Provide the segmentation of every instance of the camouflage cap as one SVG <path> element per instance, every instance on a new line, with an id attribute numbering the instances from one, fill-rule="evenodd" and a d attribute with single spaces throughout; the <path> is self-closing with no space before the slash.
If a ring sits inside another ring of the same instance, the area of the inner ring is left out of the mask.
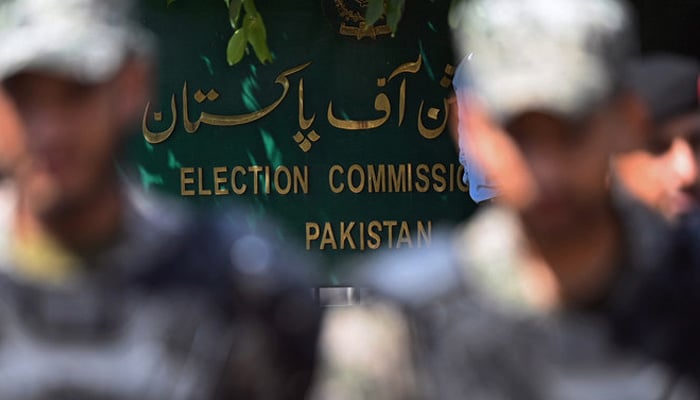
<path id="1" fill-rule="evenodd" d="M 649 55 L 630 64 L 626 79 L 629 88 L 641 97 L 648 106 L 653 122 L 657 124 L 662 124 L 680 116 L 700 112 L 700 62 L 693 58 L 678 54 L 666 54 L 661 53 Z"/>
<path id="2" fill-rule="evenodd" d="M 473 90 L 496 120 L 503 122 L 525 111 L 546 111 L 573 118 L 582 117 L 611 95 L 619 85 L 624 64 L 637 46 L 628 8 L 618 0 L 473 0 L 462 2 L 453 9 L 451 19 L 458 50 L 461 54 L 473 53 L 472 58 L 466 69 L 473 83 Z"/>
<path id="3" fill-rule="evenodd" d="M 4 79 L 21 71 L 32 70 L 58 74 L 83 83 L 94 83 L 104 81 L 112 77 L 119 70 L 128 54 L 147 55 L 155 48 L 153 36 L 140 26 L 133 17 L 133 2 L 129 0 L 0 0 L 0 79 Z"/>

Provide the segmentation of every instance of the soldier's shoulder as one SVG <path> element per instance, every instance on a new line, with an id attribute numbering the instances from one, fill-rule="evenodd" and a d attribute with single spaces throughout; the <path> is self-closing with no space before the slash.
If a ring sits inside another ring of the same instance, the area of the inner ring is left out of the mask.
<path id="1" fill-rule="evenodd" d="M 359 286 L 366 287 L 371 294 L 406 305 L 418 305 L 430 302 L 462 288 L 463 278 L 461 274 L 455 249 L 452 231 L 446 229 L 434 233 L 429 247 L 417 249 L 407 249 L 399 251 L 386 251 L 369 258 L 361 264 L 353 275 L 353 279 Z"/>
<path id="2" fill-rule="evenodd" d="M 513 282 L 513 269 L 520 260 L 523 245 L 522 232 L 516 218 L 510 212 L 499 207 L 490 207 L 477 214 L 461 225 L 436 231 L 430 246 L 426 248 L 382 253 L 368 260 L 358 269 L 357 280 L 381 297 L 404 304 L 418 306 L 457 298 L 474 297 L 501 297 L 504 291 L 512 294 L 516 286 Z"/>

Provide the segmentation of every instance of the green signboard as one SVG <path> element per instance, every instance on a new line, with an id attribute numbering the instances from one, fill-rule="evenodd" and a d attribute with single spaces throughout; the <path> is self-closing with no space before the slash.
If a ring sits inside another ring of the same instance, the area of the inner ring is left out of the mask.
<path id="1" fill-rule="evenodd" d="M 290 240 L 302 249 L 320 258 L 327 266 L 327 284 L 340 284 L 333 269 L 352 256 L 379 250 L 429 246 L 438 226 L 463 219 L 474 209 L 461 180 L 462 172 L 448 125 L 454 68 L 447 18 L 449 1 L 409 0 L 394 37 L 383 19 L 367 30 L 362 22 L 367 0 L 258 1 L 257 7 L 264 20 L 273 62 L 262 66 L 252 51 L 233 67 L 227 64 L 226 47 L 233 32 L 223 0 L 178 0 L 167 6 L 165 0 L 145 1 L 144 23 L 159 37 L 160 67 L 156 98 L 145 108 L 141 132 L 129 148 L 142 184 L 150 190 L 158 189 L 223 212 L 233 199 L 251 205 L 255 215 L 278 218 Z"/>

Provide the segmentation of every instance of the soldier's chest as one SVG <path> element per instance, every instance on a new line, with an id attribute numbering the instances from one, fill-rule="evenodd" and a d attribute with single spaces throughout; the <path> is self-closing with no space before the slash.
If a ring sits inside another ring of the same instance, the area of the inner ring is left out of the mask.
<path id="1" fill-rule="evenodd" d="M 232 333 L 210 310 L 206 304 L 176 296 L 147 296 L 139 295 L 109 296 L 86 293 L 72 293 L 48 294 L 16 292 L 14 296 L 3 295 L 0 304 L 0 398 L 23 399 L 65 398 L 80 399 L 208 399 L 211 394 L 224 366 Z"/>

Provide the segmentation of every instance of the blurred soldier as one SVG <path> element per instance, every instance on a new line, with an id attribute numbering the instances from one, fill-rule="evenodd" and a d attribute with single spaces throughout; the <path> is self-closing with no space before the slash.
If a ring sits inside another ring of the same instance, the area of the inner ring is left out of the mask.
<path id="1" fill-rule="evenodd" d="M 301 274 L 298 260 L 267 236 L 264 229 L 249 229 L 245 216 L 234 212 L 217 219 L 193 215 L 166 200 L 150 197 L 121 181 L 113 162 L 125 140 L 131 122 L 141 114 L 148 94 L 154 39 L 131 18 L 131 2 L 124 0 L 0 0 L 0 80 L 16 107 L 22 127 L 18 142 L 3 122 L 0 143 L 17 142 L 15 157 L 7 157 L 9 177 L 0 192 L 0 399 L 302 399 L 312 375 L 319 314 Z"/>
<path id="2" fill-rule="evenodd" d="M 654 55 L 636 61 L 630 69 L 628 78 L 631 89 L 641 96 L 646 106 L 645 123 L 648 144 L 644 149 L 616 156 L 616 172 L 620 180 L 631 193 L 650 206 L 658 210 L 671 220 L 675 220 L 681 215 L 697 207 L 700 199 L 700 180 L 697 156 L 700 149 L 700 108 L 699 93 L 700 64 L 695 60 L 677 55 Z"/>
<path id="3" fill-rule="evenodd" d="M 700 238 L 700 178 L 698 174 L 700 151 L 700 108 L 699 93 L 700 65 L 696 60 L 684 56 L 668 54 L 657 54 L 644 57 L 632 63 L 626 77 L 627 84 L 643 101 L 643 125 L 640 131 L 645 145 L 639 150 L 620 154 L 614 158 L 616 178 L 636 197 L 662 214 L 675 226 L 675 260 L 649 274 L 633 309 L 618 327 L 625 337 L 661 359 L 665 359 L 696 381 L 700 381 L 700 350 L 697 339 L 700 334 L 700 324 L 697 318 L 700 296 L 700 249 L 698 245 Z"/>
<path id="4" fill-rule="evenodd" d="M 607 184 L 611 155 L 634 144 L 642 113 L 639 100 L 622 90 L 623 67 L 634 48 L 634 37 L 625 5 L 613 0 L 474 0 L 457 7 L 461 20 L 456 32 L 459 45 L 475 53 L 466 67 L 472 81 L 470 97 L 460 105 L 460 121 L 469 132 L 467 145 L 499 189 L 499 204 L 482 209 L 466 226 L 448 238 L 433 238 L 432 249 L 387 256 L 365 267 L 365 279 L 382 300 L 369 300 L 367 307 L 337 311 L 326 320 L 336 324 L 323 335 L 324 366 L 319 392 L 371 393 L 337 398 L 520 399 L 695 399 L 699 396 L 693 383 L 651 356 L 628 335 L 646 336 L 645 331 L 618 329 L 638 310 L 637 299 L 646 277 L 672 260 L 672 240 L 663 219 Z M 360 341 L 366 348 L 348 354 L 347 348 Z"/>

